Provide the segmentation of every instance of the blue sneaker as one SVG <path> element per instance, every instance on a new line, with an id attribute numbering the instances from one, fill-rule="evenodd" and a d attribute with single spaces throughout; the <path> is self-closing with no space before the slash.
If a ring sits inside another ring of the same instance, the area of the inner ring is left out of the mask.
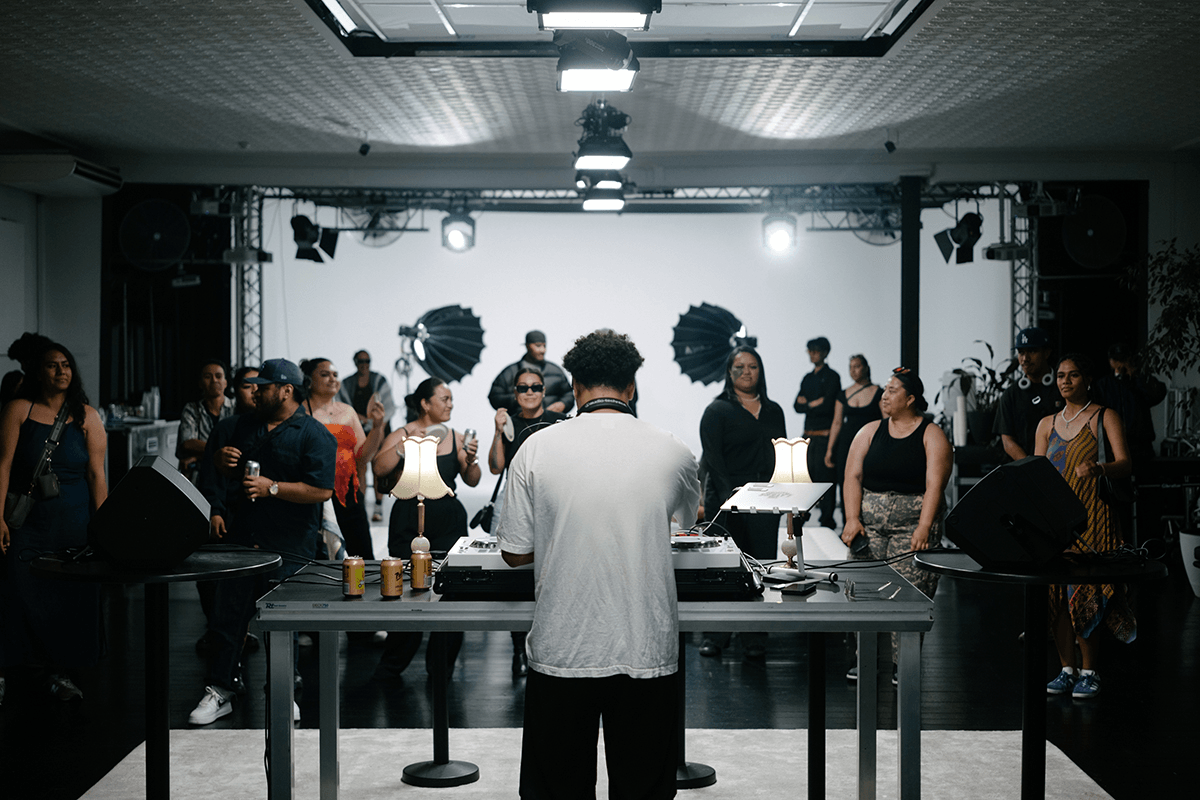
<path id="1" fill-rule="evenodd" d="M 1085 675 L 1082 675 L 1074 685 L 1072 696 L 1079 699 L 1089 699 L 1094 697 L 1100 693 L 1100 679 L 1097 673 L 1093 672 Z"/>
<path id="2" fill-rule="evenodd" d="M 1050 695 L 1060 695 L 1071 691 L 1076 685 L 1076 677 L 1073 671 L 1068 668 L 1063 668 L 1059 675 L 1047 685 L 1047 693 Z"/>

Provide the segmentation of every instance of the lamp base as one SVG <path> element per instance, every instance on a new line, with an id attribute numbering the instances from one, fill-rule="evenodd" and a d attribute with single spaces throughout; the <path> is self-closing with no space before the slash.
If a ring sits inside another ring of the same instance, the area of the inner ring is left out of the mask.
<path id="1" fill-rule="evenodd" d="M 676 774 L 676 789 L 689 789 L 706 787 L 715 784 L 717 780 L 714 768 L 707 765 L 691 762 L 685 762 L 677 767 Z"/>
<path id="2" fill-rule="evenodd" d="M 442 763 L 428 761 L 411 764 L 404 768 L 401 779 L 405 783 L 416 786 L 437 788 L 458 786 L 476 782 L 479 778 L 479 771 L 477 766 L 469 762 L 452 760 Z"/>

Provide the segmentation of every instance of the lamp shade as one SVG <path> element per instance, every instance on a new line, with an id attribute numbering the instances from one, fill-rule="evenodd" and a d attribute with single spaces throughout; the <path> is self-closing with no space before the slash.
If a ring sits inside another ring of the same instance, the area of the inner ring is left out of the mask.
<path id="1" fill-rule="evenodd" d="M 791 439 L 784 439 L 780 438 L 771 440 L 775 450 L 776 462 L 774 472 L 769 483 L 813 483 L 807 469 L 807 453 L 809 441 L 803 438 Z"/>
<path id="2" fill-rule="evenodd" d="M 398 499 L 412 499 L 419 496 L 425 499 L 437 499 L 454 494 L 441 478 L 437 468 L 437 456 L 438 438 L 431 436 L 409 437 L 404 440 L 404 464 L 402 473 L 391 494 Z"/>

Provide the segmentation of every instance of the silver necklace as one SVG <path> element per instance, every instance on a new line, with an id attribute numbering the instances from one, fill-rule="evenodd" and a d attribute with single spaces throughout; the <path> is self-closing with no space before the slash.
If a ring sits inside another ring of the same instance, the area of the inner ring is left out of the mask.
<path id="1" fill-rule="evenodd" d="M 1090 401 L 1071 417 L 1067 419 L 1065 407 L 1061 413 L 1063 419 L 1065 423 L 1069 424 L 1075 420 L 1079 415 L 1091 405 L 1091 401 Z"/>

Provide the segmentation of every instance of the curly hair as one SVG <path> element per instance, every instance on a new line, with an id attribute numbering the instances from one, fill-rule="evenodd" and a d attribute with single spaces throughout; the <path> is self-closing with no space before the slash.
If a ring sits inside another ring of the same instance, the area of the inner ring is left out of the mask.
<path id="1" fill-rule="evenodd" d="M 618 334 L 610 329 L 600 329 L 577 339 L 571 349 L 563 358 L 563 365 L 579 385 L 588 388 L 605 387 L 621 391 L 634 382 L 637 371 L 645 361 L 634 344 L 626 334 Z"/>
<path id="2" fill-rule="evenodd" d="M 25 377 L 16 397 L 36 402 L 44 398 L 41 375 L 42 363 L 47 354 L 56 351 L 64 355 L 72 369 L 72 379 L 65 393 L 68 412 L 80 428 L 84 426 L 86 407 L 89 401 L 84 391 L 76 360 L 68 348 L 40 334 L 27 332 L 11 344 L 7 352 L 9 358 L 20 362 Z"/>

